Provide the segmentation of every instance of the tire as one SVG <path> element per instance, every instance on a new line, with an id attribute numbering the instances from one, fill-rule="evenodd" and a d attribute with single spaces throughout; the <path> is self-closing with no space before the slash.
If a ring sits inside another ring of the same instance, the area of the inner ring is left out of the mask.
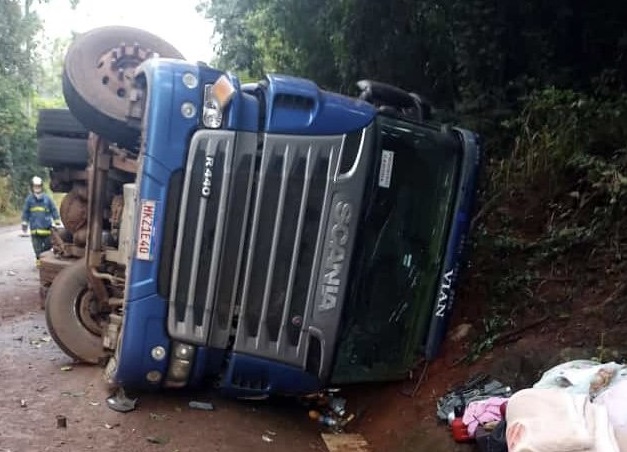
<path id="1" fill-rule="evenodd" d="M 52 136 L 43 136 L 38 141 L 38 163 L 43 166 L 50 167 L 66 167 L 66 166 L 83 168 L 87 166 L 89 157 L 87 139 L 77 138 L 71 138 Z"/>
<path id="2" fill-rule="evenodd" d="M 138 144 L 139 131 L 127 124 L 126 117 L 129 107 L 129 96 L 132 88 L 134 69 L 141 63 L 156 53 L 161 57 L 183 59 L 182 54 L 171 45 L 155 35 L 135 28 L 119 26 L 109 26 L 95 29 L 78 36 L 70 46 L 65 57 L 62 79 L 64 97 L 71 112 L 87 129 L 120 146 L 129 149 L 135 148 Z"/>
<path id="3" fill-rule="evenodd" d="M 83 295 L 87 293 L 87 268 L 84 259 L 82 259 L 61 270 L 54 279 L 46 294 L 45 311 L 46 322 L 50 334 L 59 347 L 69 356 L 80 361 L 93 364 L 102 363 L 108 356 L 103 347 L 101 335 L 94 334 L 93 330 L 87 327 L 81 319 L 80 310 L 80 304 L 86 302 Z"/>
<path id="4" fill-rule="evenodd" d="M 85 140 L 88 136 L 88 131 L 72 114 L 68 109 L 41 109 L 38 111 L 37 136 L 51 135 L 67 137 L 84 138 Z"/>

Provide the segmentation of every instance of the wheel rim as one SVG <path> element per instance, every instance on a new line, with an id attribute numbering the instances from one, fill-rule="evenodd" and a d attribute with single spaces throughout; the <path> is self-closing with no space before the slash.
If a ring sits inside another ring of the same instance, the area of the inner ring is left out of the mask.
<path id="1" fill-rule="evenodd" d="M 97 302 L 95 299 L 91 290 L 85 290 L 76 296 L 75 307 L 77 317 L 82 325 L 89 331 L 95 335 L 100 336 L 102 335 L 102 328 L 99 322 L 99 315 L 94 306 L 97 306 Z"/>
<path id="2" fill-rule="evenodd" d="M 97 64 L 97 72 L 100 82 L 104 86 L 115 96 L 126 99 L 131 91 L 135 68 L 144 61 L 154 56 L 154 52 L 137 44 L 129 45 L 122 42 L 120 44 L 110 49 L 102 55 Z"/>

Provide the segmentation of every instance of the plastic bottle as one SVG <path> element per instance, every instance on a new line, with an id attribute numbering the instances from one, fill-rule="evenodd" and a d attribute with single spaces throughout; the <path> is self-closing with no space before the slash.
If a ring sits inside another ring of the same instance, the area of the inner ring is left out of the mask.
<path id="1" fill-rule="evenodd" d="M 332 411 L 336 414 L 341 417 L 344 417 L 346 414 L 346 400 L 341 398 L 332 398 L 329 403 L 329 405 Z"/>
<path id="2" fill-rule="evenodd" d="M 323 415 L 320 413 L 314 410 L 313 410 L 309 412 L 309 417 L 313 420 L 317 420 L 319 423 L 328 427 L 335 427 L 339 424 L 337 420 L 330 416 Z"/>

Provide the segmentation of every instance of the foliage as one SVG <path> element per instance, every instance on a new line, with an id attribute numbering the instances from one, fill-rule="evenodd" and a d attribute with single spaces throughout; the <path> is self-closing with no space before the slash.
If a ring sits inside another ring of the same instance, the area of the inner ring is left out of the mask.
<path id="1" fill-rule="evenodd" d="M 504 122 L 504 126 L 515 138 L 512 152 L 499 162 L 500 170 L 493 172 L 492 183 L 506 190 L 512 186 L 522 187 L 540 180 L 547 180 L 550 189 L 560 190 L 560 176 L 569 175 L 574 172 L 586 171 L 585 177 L 580 179 L 587 181 L 600 179 L 599 173 L 606 175 L 613 174 L 618 182 L 622 176 L 607 168 L 602 171 L 598 166 L 611 165 L 618 162 L 617 156 L 622 154 L 627 146 L 627 94 L 617 93 L 608 97 L 565 90 L 559 90 L 552 87 L 534 92 L 527 98 L 520 115 Z M 589 194 L 576 192 L 573 196 L 585 198 Z"/>
<path id="2" fill-rule="evenodd" d="M 549 88 L 536 91 L 526 98 L 520 115 L 509 120 L 503 127 L 515 138 L 512 151 L 490 161 L 485 184 L 485 195 L 499 197 L 502 201 L 479 221 L 478 229 L 480 233 L 475 236 L 476 266 L 490 286 L 487 296 L 486 318 L 506 318 L 517 324 L 529 317 L 530 310 L 535 309 L 538 315 L 570 316 L 567 300 L 573 295 L 568 291 L 560 291 L 560 298 L 549 301 L 544 296 L 542 287 L 548 281 L 564 279 L 574 291 L 585 278 L 581 272 L 595 261 L 608 274 L 621 271 L 627 249 L 627 236 L 624 232 L 627 218 L 627 96 L 621 93 L 610 94 L 605 83 L 599 78 L 593 90 L 587 93 Z M 496 326 L 492 323 L 483 326 L 483 332 L 472 347 L 471 356 L 475 359 L 480 352 L 490 349 L 500 328 L 511 327 L 507 322 Z"/>
<path id="3" fill-rule="evenodd" d="M 37 95 L 36 104 L 36 108 L 58 108 L 65 107 L 65 104 L 62 93 L 62 84 L 61 79 L 63 63 L 66 51 L 70 43 L 70 39 L 56 38 L 52 40 L 47 39 L 40 43 L 37 50 L 38 60 L 39 64 L 37 68 L 34 89 Z"/>
<path id="4" fill-rule="evenodd" d="M 11 80 L 14 90 L 23 95 L 27 94 L 31 89 L 31 84 L 34 77 L 34 69 L 32 49 L 34 41 L 34 37 L 39 25 L 35 17 L 25 17 L 22 13 L 21 2 L 14 0 L 0 0 L 0 54 L 2 58 L 0 68 L 0 78 L 7 80 Z"/>
<path id="5" fill-rule="evenodd" d="M 329 28 L 329 19 L 324 12 L 325 0 L 282 0 L 238 0 L 224 2 L 218 1 L 204 2 L 198 7 L 215 21 L 215 31 L 221 38 L 216 48 L 218 59 L 215 64 L 226 69 L 239 71 L 248 76 L 258 78 L 265 72 L 285 71 L 287 67 L 291 73 L 299 74 L 316 72 L 317 80 L 323 84 L 337 84 L 335 66 L 331 44 L 327 32 Z"/>
<path id="6" fill-rule="evenodd" d="M 420 93 L 444 106 L 455 106 L 460 112 L 483 112 L 487 109 L 514 107 L 521 96 L 535 89 L 553 85 L 559 88 L 590 89 L 592 79 L 605 71 L 613 72 L 614 87 L 621 87 L 627 80 L 626 65 L 627 37 L 623 26 L 627 13 L 627 3 L 607 0 L 588 2 L 581 0 L 558 0 L 548 3 L 541 0 L 497 2 L 493 0 L 391 0 L 384 2 L 356 0 L 206 0 L 197 8 L 214 21 L 216 33 L 220 39 L 216 49 L 219 65 L 226 69 L 245 71 L 258 78 L 265 71 L 281 71 L 314 79 L 323 86 L 342 91 L 350 90 L 357 79 L 364 78 L 380 79 Z"/>
<path id="7" fill-rule="evenodd" d="M 35 35 L 40 25 L 35 15 L 22 11 L 21 3 L 14 0 L 0 0 L 0 74 L 0 175 L 4 189 L 10 187 L 9 192 L 3 191 L 3 202 L 1 206 L 0 214 L 10 211 L 13 206 L 19 205 L 28 187 L 28 180 L 37 169 L 35 153 L 36 145 L 33 122 L 30 117 L 32 88 L 37 66 L 34 59 Z"/>

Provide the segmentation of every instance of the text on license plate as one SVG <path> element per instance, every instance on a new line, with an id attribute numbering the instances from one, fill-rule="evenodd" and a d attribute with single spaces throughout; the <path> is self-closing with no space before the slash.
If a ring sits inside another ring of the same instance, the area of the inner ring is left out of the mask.
<path id="1" fill-rule="evenodd" d="M 152 260 L 152 254 L 154 230 L 154 226 L 156 203 L 154 200 L 142 200 L 140 211 L 136 252 L 136 258 L 142 260 Z"/>

